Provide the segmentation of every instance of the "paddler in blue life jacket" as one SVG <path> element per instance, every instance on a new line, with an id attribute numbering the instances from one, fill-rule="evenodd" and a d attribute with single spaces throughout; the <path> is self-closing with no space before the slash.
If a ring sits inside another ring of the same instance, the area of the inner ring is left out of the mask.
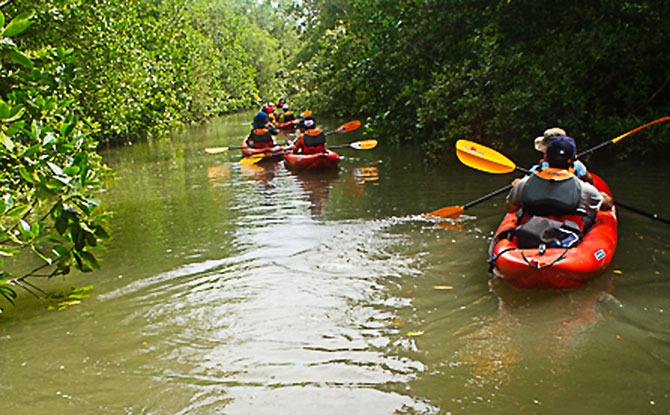
<path id="1" fill-rule="evenodd" d="M 322 129 L 316 127 L 316 122 L 314 116 L 309 116 L 300 122 L 299 127 L 302 132 L 296 141 L 292 150 L 294 154 L 314 154 L 326 152 L 326 136 Z"/>
<path id="2" fill-rule="evenodd" d="M 273 147 L 275 144 L 273 139 L 273 135 L 277 135 L 279 133 L 277 129 L 271 125 L 267 112 L 261 111 L 254 118 L 252 124 L 252 129 L 249 135 L 245 141 L 246 145 L 253 148 L 258 148 Z"/>
<path id="3" fill-rule="evenodd" d="M 573 167 L 576 155 L 576 147 L 573 139 L 564 135 L 560 135 L 551 139 L 548 143 L 543 161 L 547 163 L 547 167 L 543 167 L 543 163 L 531 174 L 521 179 L 514 184 L 506 199 L 505 210 L 510 213 L 522 210 L 521 223 L 533 216 L 549 217 L 561 220 L 567 219 L 575 222 L 584 234 L 589 230 L 599 209 L 611 209 L 612 202 L 608 195 L 605 205 L 603 202 L 605 195 L 590 183 L 578 179 L 574 172 Z"/>

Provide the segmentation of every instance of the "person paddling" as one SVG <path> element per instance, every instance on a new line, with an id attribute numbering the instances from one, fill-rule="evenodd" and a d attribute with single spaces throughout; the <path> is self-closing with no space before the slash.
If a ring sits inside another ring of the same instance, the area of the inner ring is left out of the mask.
<path id="1" fill-rule="evenodd" d="M 309 116 L 300 122 L 299 127 L 302 132 L 294 144 L 292 151 L 295 154 L 301 153 L 304 154 L 314 154 L 326 152 L 326 136 L 322 129 L 316 127 L 316 119 L 312 116 Z"/>
<path id="2" fill-rule="evenodd" d="M 554 127 L 544 131 L 543 135 L 534 139 L 534 148 L 538 151 L 544 154 L 546 151 L 548 143 L 554 138 L 560 136 L 567 136 L 566 132 L 562 128 Z M 589 183 L 593 184 L 593 178 L 588 171 L 585 165 L 580 161 L 576 159 L 573 164 L 574 174 L 579 178 Z M 545 160 L 539 163 L 544 167 L 548 166 Z M 539 165 L 531 167 L 530 171 L 533 172 Z"/>
<path id="3" fill-rule="evenodd" d="M 245 141 L 246 145 L 253 148 L 269 148 L 275 146 L 273 136 L 279 133 L 277 129 L 273 127 L 269 120 L 268 114 L 261 110 L 254 118 L 252 124 L 252 129 L 249 135 Z"/>
<path id="4" fill-rule="evenodd" d="M 568 218 L 578 226 L 582 234 L 587 232 L 594 221 L 597 212 L 601 208 L 605 210 L 611 208 L 612 202 L 610 198 L 603 205 L 604 195 L 595 188 L 592 184 L 578 179 L 574 173 L 573 167 L 576 155 L 576 147 L 573 139 L 564 135 L 560 135 L 551 139 L 548 143 L 545 154 L 546 168 L 541 164 L 533 173 L 521 179 L 514 184 L 506 199 L 505 209 L 508 213 L 521 210 L 520 223 L 533 216 L 551 217 L 564 219 Z"/>
<path id="5" fill-rule="evenodd" d="M 282 108 L 283 112 L 278 116 L 277 121 L 277 122 L 282 123 L 287 123 L 295 120 L 295 114 L 291 111 L 289 110 L 289 106 L 285 103 Z"/>

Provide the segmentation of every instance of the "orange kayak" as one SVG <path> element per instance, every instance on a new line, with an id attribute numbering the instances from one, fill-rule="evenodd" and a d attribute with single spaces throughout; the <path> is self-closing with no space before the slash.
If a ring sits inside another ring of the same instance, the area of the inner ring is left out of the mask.
<path id="1" fill-rule="evenodd" d="M 576 288 L 601 275 L 612 261 L 617 245 L 617 223 L 616 208 L 598 212 L 594 225 L 581 241 L 569 248 L 522 249 L 516 246 L 515 238 L 493 238 L 489 254 L 493 274 L 519 288 L 538 288 L 545 289 Z M 517 218 L 515 213 L 505 215 L 496 232 L 496 236 L 516 227 Z M 610 189 L 600 177 L 593 174 L 594 184 L 600 191 L 611 195 Z"/>

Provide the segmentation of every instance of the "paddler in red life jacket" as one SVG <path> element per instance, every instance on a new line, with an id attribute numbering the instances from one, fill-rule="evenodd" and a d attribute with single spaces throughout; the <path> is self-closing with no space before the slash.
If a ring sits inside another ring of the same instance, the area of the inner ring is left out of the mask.
<path id="1" fill-rule="evenodd" d="M 505 210 L 509 213 L 522 209 L 521 224 L 532 216 L 548 217 L 558 220 L 569 220 L 575 222 L 579 227 L 583 234 L 589 230 L 599 209 L 609 209 L 612 205 L 610 200 L 603 206 L 603 195 L 591 184 L 578 179 L 574 173 L 573 165 L 576 155 L 576 147 L 573 139 L 566 136 L 557 136 L 548 143 L 544 159 L 549 167 L 540 167 L 531 174 L 519 180 L 512 188 L 506 199 Z"/>
<path id="2" fill-rule="evenodd" d="M 316 122 L 314 116 L 309 116 L 300 122 L 299 127 L 303 131 L 294 144 L 293 153 L 312 154 L 322 153 L 326 151 L 326 136 L 322 129 L 316 127 Z"/>
<path id="3" fill-rule="evenodd" d="M 246 145 L 253 148 L 258 148 L 273 147 L 275 144 L 272 136 L 278 134 L 278 130 L 271 125 L 267 113 L 260 111 L 254 118 L 252 124 L 253 128 L 249 136 L 245 141 Z"/>

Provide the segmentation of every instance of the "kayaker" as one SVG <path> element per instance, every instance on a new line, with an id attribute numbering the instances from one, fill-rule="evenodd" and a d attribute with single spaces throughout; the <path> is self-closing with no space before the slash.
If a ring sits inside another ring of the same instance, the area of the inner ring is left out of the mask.
<path id="1" fill-rule="evenodd" d="M 289 110 L 289 106 L 285 103 L 282 107 L 283 112 L 279 115 L 277 119 L 279 123 L 286 123 L 295 120 L 295 116 L 293 112 Z"/>
<path id="2" fill-rule="evenodd" d="M 560 136 L 567 136 L 565 130 L 557 127 L 553 127 L 544 131 L 543 135 L 534 139 L 534 148 L 538 151 L 544 154 L 546 151 L 548 143 L 554 138 Z M 593 184 L 593 179 L 586 167 L 581 161 L 575 160 L 573 164 L 574 174 L 579 178 L 589 183 Z M 541 160 L 539 165 L 534 166 L 529 170 L 532 172 L 540 165 L 544 164 L 544 168 L 548 166 L 545 160 Z"/>
<path id="3" fill-rule="evenodd" d="M 274 145 L 273 135 L 277 135 L 279 133 L 277 129 L 273 127 L 266 112 L 260 111 L 254 118 L 252 124 L 252 129 L 249 135 L 245 141 L 246 145 L 253 148 L 258 148 L 273 147 Z"/>
<path id="4" fill-rule="evenodd" d="M 576 147 L 573 139 L 562 134 L 550 140 L 547 146 L 544 159 L 549 167 L 540 166 L 531 174 L 519 180 L 512 188 L 506 199 L 505 210 L 510 213 L 521 209 L 520 224 L 532 216 L 553 217 L 574 222 L 582 233 L 586 233 L 590 228 L 599 209 L 609 209 L 612 205 L 612 200 L 608 197 L 607 203 L 603 204 L 604 196 L 592 184 L 578 179 L 572 170 L 576 155 Z"/>
<path id="5" fill-rule="evenodd" d="M 264 106 L 263 111 L 264 112 L 268 115 L 269 118 L 273 119 L 275 116 L 275 108 L 273 103 L 271 101 Z"/>
<path id="6" fill-rule="evenodd" d="M 302 120 L 301 121 L 299 126 L 302 132 L 294 144 L 292 151 L 295 154 L 301 153 L 304 154 L 311 154 L 322 153 L 326 151 L 326 136 L 322 129 L 316 127 L 316 121 L 313 116 L 309 116 Z"/>

